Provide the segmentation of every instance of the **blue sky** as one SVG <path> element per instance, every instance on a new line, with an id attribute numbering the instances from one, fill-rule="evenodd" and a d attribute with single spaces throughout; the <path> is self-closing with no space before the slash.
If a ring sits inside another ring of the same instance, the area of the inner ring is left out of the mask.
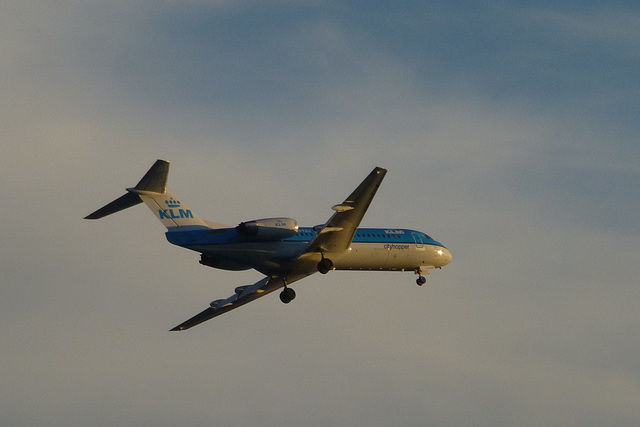
<path id="1" fill-rule="evenodd" d="M 639 87 L 640 9 L 633 2 L 515 2 L 497 5 L 472 2 L 191 1 L 185 2 L 7 2 L 0 17 L 2 154 L 0 168 L 5 205 L 1 248 L 0 423 L 4 425 L 253 425 L 634 425 L 640 420 L 638 243 L 640 198 Z M 199 266 L 197 254 L 167 244 L 161 226 L 143 206 L 94 222 L 81 219 L 135 184 L 157 157 L 173 162 L 168 186 L 204 219 L 231 224 L 262 217 L 290 215 L 306 226 L 325 222 L 337 204 L 377 165 L 390 170 L 362 225 L 403 227 L 424 230 L 452 250 L 454 263 L 430 275 L 427 286 L 418 289 L 411 274 L 334 272 L 298 283 L 296 302 L 284 307 L 276 297 L 263 299 L 183 334 L 166 331 L 241 285 L 259 280 L 257 272 L 221 272 Z"/>

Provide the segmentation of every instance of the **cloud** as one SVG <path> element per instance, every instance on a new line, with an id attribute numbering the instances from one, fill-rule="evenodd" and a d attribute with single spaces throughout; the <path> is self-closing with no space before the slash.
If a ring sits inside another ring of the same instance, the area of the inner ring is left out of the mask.
<path id="1" fill-rule="evenodd" d="M 639 43 L 640 39 L 635 29 L 640 18 L 636 10 L 632 8 L 628 10 L 605 7 L 601 9 L 584 11 L 580 13 L 554 10 L 538 10 L 538 18 L 556 27 L 556 31 L 561 31 L 568 37 L 608 43 L 613 47 L 618 49 L 626 46 L 630 47 Z M 626 53 L 632 53 L 631 49 Z"/>
<path id="2" fill-rule="evenodd" d="M 5 201 L 1 268 L 3 275 L 0 346 L 3 358 L 0 415 L 3 424 L 183 424 L 328 424 L 546 424 L 628 425 L 638 418 L 636 255 L 638 161 L 633 24 L 635 10 L 594 11 L 469 8 L 459 4 L 336 6 L 299 2 L 199 2 L 153 5 L 143 2 L 45 4 L 15 3 L 2 18 L 3 155 L 0 162 Z M 165 331 L 241 284 L 257 281 L 257 274 L 216 271 L 197 265 L 197 254 L 168 245 L 150 213 L 141 206 L 95 222 L 81 218 L 134 185 L 157 157 L 172 161 L 169 187 L 204 218 L 229 224 L 264 216 L 291 215 L 307 226 L 322 222 L 374 165 L 390 170 L 364 222 L 372 226 L 396 225 L 425 230 L 453 250 L 454 263 L 430 275 L 428 287 L 416 288 L 411 274 L 333 272 L 331 277 L 311 277 L 297 285 L 298 299 L 287 307 L 269 297 L 180 335 Z"/>

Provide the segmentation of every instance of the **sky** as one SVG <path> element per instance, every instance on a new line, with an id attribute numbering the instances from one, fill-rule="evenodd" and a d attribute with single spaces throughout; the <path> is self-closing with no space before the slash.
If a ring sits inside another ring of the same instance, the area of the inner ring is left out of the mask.
<path id="1" fill-rule="evenodd" d="M 7 1 L 0 15 L 0 126 L 3 146 L 0 167 L 3 208 L 0 249 L 0 425 L 197 426 L 203 425 L 328 426 L 404 426 L 501 425 L 626 426 L 640 423 L 640 216 L 640 8 L 636 2 L 305 1 L 201 0 L 181 1 Z M 166 243 L 163 227 L 143 205 L 94 222 L 82 217 L 125 193 L 158 158 L 172 161 L 168 187 L 204 219 L 231 225 L 256 218 L 288 216 L 305 225 L 321 224 L 376 165 L 390 170 L 361 225 L 424 230 L 451 250 L 454 262 L 430 274 L 426 286 L 417 287 L 413 273 L 331 272 L 296 283 L 297 300 L 285 307 L 274 294 L 183 333 L 167 331 L 242 285 L 259 281 L 260 273 L 219 271 L 198 265 L 198 254 Z"/>

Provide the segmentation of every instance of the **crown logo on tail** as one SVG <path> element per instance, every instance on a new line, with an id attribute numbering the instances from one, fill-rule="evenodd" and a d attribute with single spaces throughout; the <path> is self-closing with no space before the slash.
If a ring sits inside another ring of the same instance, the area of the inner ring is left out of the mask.
<path id="1" fill-rule="evenodd" d="M 181 206 L 181 202 L 178 200 L 176 200 L 173 198 L 170 199 L 165 201 L 165 204 L 167 204 L 167 207 L 170 208 L 178 208 Z"/>

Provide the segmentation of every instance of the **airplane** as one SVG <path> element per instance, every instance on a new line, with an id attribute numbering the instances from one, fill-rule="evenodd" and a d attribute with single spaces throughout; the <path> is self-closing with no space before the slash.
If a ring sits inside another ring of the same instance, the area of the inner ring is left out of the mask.
<path id="1" fill-rule="evenodd" d="M 316 272 L 326 274 L 333 270 L 412 271 L 419 276 L 415 282 L 421 286 L 427 281 L 424 275 L 436 268 L 440 268 L 451 262 L 452 256 L 447 248 L 423 232 L 398 228 L 357 228 L 388 170 L 377 166 L 344 201 L 332 208 L 334 213 L 325 224 L 312 227 L 300 227 L 295 219 L 287 218 L 267 218 L 242 222 L 235 227 L 204 221 L 166 188 L 170 162 L 158 159 L 134 188 L 126 188 L 127 193 L 84 218 L 98 219 L 144 202 L 167 229 L 166 238 L 170 243 L 201 253 L 200 264 L 218 269 L 237 271 L 254 269 L 266 276 L 254 284 L 237 287 L 231 297 L 213 301 L 208 308 L 170 330 L 183 331 L 282 288 L 280 298 L 283 303 L 289 304 L 297 295 L 290 285 Z"/>

